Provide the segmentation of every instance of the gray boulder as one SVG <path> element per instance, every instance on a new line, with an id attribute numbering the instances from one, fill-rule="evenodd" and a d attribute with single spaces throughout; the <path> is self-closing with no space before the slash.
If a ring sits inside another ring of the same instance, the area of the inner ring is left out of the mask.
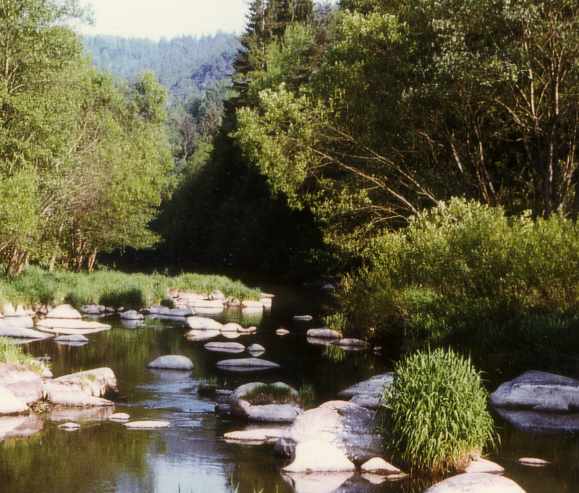
<path id="1" fill-rule="evenodd" d="M 358 383 L 349 387 L 338 394 L 339 398 L 349 399 L 354 403 L 370 409 L 377 409 L 380 405 L 385 389 L 393 384 L 394 377 L 394 373 L 389 373 L 380 374 Z"/>
<path id="2" fill-rule="evenodd" d="M 339 332 L 328 328 L 317 328 L 315 329 L 311 329 L 307 331 L 307 337 L 317 339 L 341 339 L 343 335 Z"/>
<path id="3" fill-rule="evenodd" d="M 134 310 L 127 310 L 129 311 L 125 311 L 120 314 L 120 318 L 123 320 L 135 321 L 136 320 L 143 320 L 144 316 L 140 313 Z"/>
<path id="4" fill-rule="evenodd" d="M 277 382 L 271 385 L 287 393 L 290 397 L 290 402 L 285 403 L 277 403 L 273 400 L 266 402 L 257 404 L 253 404 L 247 400 L 247 397 L 260 387 L 265 385 L 260 382 L 253 382 L 238 387 L 233 393 L 230 398 L 230 407 L 232 415 L 252 422 L 273 423 L 288 423 L 292 422 L 302 413 L 302 409 L 297 403 L 299 395 L 296 390 L 282 382 Z"/>
<path id="5" fill-rule="evenodd" d="M 529 371 L 514 379 L 501 385 L 491 396 L 490 400 L 497 413 L 504 419 L 518 429 L 529 432 L 579 432 L 579 381 L 574 379 L 550 373 L 535 371 Z"/>
<path id="6" fill-rule="evenodd" d="M 270 370 L 280 368 L 278 364 L 273 362 L 257 358 L 242 358 L 238 359 L 231 359 L 219 361 L 216 366 L 224 371 L 237 372 L 250 372 Z"/>
<path id="7" fill-rule="evenodd" d="M 287 438 L 280 439 L 276 445 L 277 451 L 289 457 L 294 457 L 296 445 L 302 442 L 313 440 L 323 441 L 331 444 L 343 451 L 350 461 L 360 464 L 383 453 L 383 445 L 382 438 L 375 430 L 375 412 L 350 402 L 342 401 L 329 401 L 316 408 L 305 412 L 296 418 L 290 430 Z"/>
<path id="8" fill-rule="evenodd" d="M 9 364 L 0 364 L 0 385 L 12 392 L 17 398 L 27 404 L 32 404 L 42 399 L 43 395 L 43 385 L 41 377 L 38 373 L 28 370 L 20 366 Z"/>
<path id="9" fill-rule="evenodd" d="M 59 305 L 47 313 L 46 318 L 55 319 L 66 319 L 79 320 L 82 318 L 81 313 L 71 306 L 72 305 L 64 304 L 63 305 Z"/>
<path id="10" fill-rule="evenodd" d="M 204 345 L 205 349 L 209 351 L 215 352 L 232 353 L 240 353 L 245 351 L 245 346 L 239 343 L 233 342 L 209 342 Z"/>
<path id="11" fill-rule="evenodd" d="M 113 406 L 112 402 L 103 398 L 118 392 L 116 376 L 112 370 L 108 368 L 101 368 L 93 370 L 85 371 L 63 376 L 43 383 L 43 390 L 46 400 L 57 405 L 76 407 L 88 407 Z"/>
<path id="12" fill-rule="evenodd" d="M 500 475 L 481 473 L 466 473 L 445 480 L 427 489 L 425 493 L 521 493 L 525 493 L 523 489 L 513 481 Z"/>
<path id="13" fill-rule="evenodd" d="M 182 371 L 189 371 L 193 369 L 193 363 L 188 357 L 179 355 L 168 355 L 164 356 L 161 356 L 157 358 L 146 366 L 151 369 L 177 370 Z"/>
<path id="14" fill-rule="evenodd" d="M 297 444 L 294 459 L 292 463 L 282 470 L 287 473 L 331 472 L 353 472 L 356 468 L 343 451 L 334 444 L 321 440 L 308 440 Z"/>
<path id="15" fill-rule="evenodd" d="M 0 416 L 15 415 L 26 413 L 28 412 L 28 407 L 25 402 L 15 396 L 11 391 L 4 387 L 0 386 Z"/>
<path id="16" fill-rule="evenodd" d="M 210 318 L 204 317 L 195 316 L 193 317 L 188 317 L 187 322 L 188 326 L 193 330 L 213 330 L 220 331 L 224 325 L 219 322 Z"/>

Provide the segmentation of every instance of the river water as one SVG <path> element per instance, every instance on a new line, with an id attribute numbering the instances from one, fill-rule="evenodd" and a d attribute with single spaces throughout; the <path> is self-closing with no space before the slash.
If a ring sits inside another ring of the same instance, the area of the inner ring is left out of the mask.
<path id="1" fill-rule="evenodd" d="M 183 336 L 187 329 L 183 321 L 148 320 L 143 328 L 130 329 L 111 318 L 112 331 L 90 336 L 90 343 L 82 347 L 61 346 L 51 341 L 31 344 L 27 349 L 37 356 L 50 356 L 54 376 L 105 366 L 112 368 L 117 376 L 121 392 L 114 411 L 129 413 L 133 419 L 161 419 L 170 421 L 171 428 L 157 431 L 128 431 L 124 426 L 103 420 L 91 410 L 75 415 L 57 415 L 46 419 L 40 432 L 28 438 L 6 440 L 0 444 L 0 493 L 204 493 L 298 492 L 302 493 L 357 492 L 387 492 L 406 493 L 422 491 L 423 486 L 406 482 L 375 485 L 360 477 L 335 478 L 316 484 L 306 480 L 293 484 L 281 474 L 282 461 L 267 447 L 254 447 L 225 443 L 223 433 L 243 428 L 243 424 L 215 416 L 212 401 L 198 396 L 196 387 L 206 378 L 217 378 L 223 386 L 231 387 L 250 381 L 283 381 L 297 388 L 306 385 L 314 387 L 316 402 L 334 399 L 338 391 L 353 383 L 389 369 L 392 359 L 368 353 L 347 353 L 341 362 L 327 355 L 324 348 L 306 343 L 305 330 L 312 325 L 291 323 L 292 314 L 320 312 L 320 301 L 314 296 L 283 292 L 277 297 L 272 311 L 259 320 L 243 320 L 260 323 L 258 333 L 236 339 L 246 345 L 256 342 L 266 347 L 264 358 L 280 363 L 282 369 L 273 373 L 229 375 L 216 371 L 215 362 L 234 356 L 207 352 L 201 342 L 188 342 Z M 579 492 L 579 441 L 573 437 L 543 437 L 516 432 L 499 422 L 502 443 L 491 457 L 506 468 L 508 476 L 516 480 L 528 493 Z M 192 374 L 146 370 L 147 362 L 162 354 L 182 354 L 191 358 L 196 366 Z M 553 461 L 553 465 L 542 469 L 532 469 L 517 465 L 516 459 L 523 456 L 539 457 Z M 82 430 L 70 433 L 58 429 L 58 423 L 71 419 L 81 423 Z M 289 328 L 292 333 L 285 337 L 275 336 L 275 330 L 281 326 Z M 230 319 L 238 319 L 239 314 L 229 313 Z"/>

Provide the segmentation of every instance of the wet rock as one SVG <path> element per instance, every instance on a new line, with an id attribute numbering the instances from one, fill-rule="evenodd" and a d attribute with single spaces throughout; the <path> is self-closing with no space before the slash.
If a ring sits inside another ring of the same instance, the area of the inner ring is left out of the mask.
<path id="1" fill-rule="evenodd" d="M 339 398 L 349 399 L 354 403 L 369 409 L 377 409 L 380 405 L 385 389 L 393 384 L 394 377 L 394 373 L 383 373 L 375 376 L 367 380 L 360 382 L 345 389 L 338 394 Z"/>
<path id="2" fill-rule="evenodd" d="M 365 462 L 361 467 L 362 472 L 386 476 L 398 476 L 405 475 L 401 470 L 379 457 L 375 457 Z"/>
<path id="3" fill-rule="evenodd" d="M 319 328 L 315 329 L 311 329 L 307 331 L 307 338 L 324 339 L 341 339 L 343 335 L 339 332 L 328 328 Z"/>
<path id="4" fill-rule="evenodd" d="M 158 317 L 167 318 L 184 318 L 189 317 L 193 315 L 193 311 L 189 308 L 170 308 L 165 306 L 159 305 L 154 305 L 148 309 L 150 314 Z"/>
<path id="5" fill-rule="evenodd" d="M 477 473 L 500 474 L 504 474 L 504 468 L 498 464 L 480 457 L 479 459 L 473 461 L 465 468 L 463 472 L 468 473 Z"/>
<path id="6" fill-rule="evenodd" d="M 14 326 L 13 322 L 25 319 L 25 317 L 20 318 L 4 319 L 0 320 L 0 337 L 20 339 L 41 340 L 53 337 L 52 335 L 26 327 L 22 327 Z M 30 321 L 31 325 L 32 321 Z"/>
<path id="7" fill-rule="evenodd" d="M 285 336 L 290 334 L 290 331 L 286 329 L 282 328 L 276 330 L 276 335 L 281 336 Z"/>
<path id="8" fill-rule="evenodd" d="M 151 420 L 147 421 L 137 421 L 125 423 L 124 426 L 129 429 L 134 430 L 148 430 L 166 428 L 170 427 L 170 422 L 166 421 L 160 421 Z"/>
<path id="9" fill-rule="evenodd" d="M 130 419 L 130 415 L 126 413 L 113 413 L 109 418 L 110 421 L 115 422 L 128 422 Z"/>
<path id="10" fill-rule="evenodd" d="M 265 347 L 259 344 L 253 343 L 255 344 L 250 345 L 247 349 L 248 352 L 253 355 L 259 355 L 264 354 L 266 350 Z"/>
<path id="11" fill-rule="evenodd" d="M 83 335 L 95 333 L 110 330 L 112 326 L 94 321 L 85 321 L 77 319 L 47 319 L 49 318 L 38 321 L 37 326 L 38 329 L 44 332 L 57 335 L 74 335 L 78 334 Z"/>
<path id="12" fill-rule="evenodd" d="M 237 323 L 231 322 L 222 326 L 221 331 L 223 332 L 227 332 L 240 333 L 244 331 L 243 327 L 239 324 Z"/>
<path id="13" fill-rule="evenodd" d="M 43 387 L 43 391 L 47 401 L 57 405 L 77 407 L 88 407 L 113 406 L 112 402 L 107 399 L 101 398 L 118 392 L 116 378 L 113 371 L 108 368 L 98 368 L 100 369 L 91 370 L 63 376 L 53 380 L 44 382 Z"/>
<path id="14" fill-rule="evenodd" d="M 185 371 L 189 371 L 193 369 L 193 363 L 188 357 L 179 355 L 165 355 L 157 358 L 146 366 L 151 369 L 174 370 Z"/>
<path id="15" fill-rule="evenodd" d="M 524 409 L 542 412 L 568 412 L 579 410 L 579 381 L 574 379 L 550 373 L 534 371 L 529 371 L 514 379 L 501 385 L 491 396 L 491 403 L 497 408 L 507 408 Z"/>
<path id="16" fill-rule="evenodd" d="M 280 440 L 276 443 L 276 450 L 283 455 L 293 456 L 296 444 L 311 440 L 320 440 L 331 444 L 343 451 L 350 461 L 359 464 L 380 455 L 383 451 L 383 443 L 382 438 L 375 430 L 375 412 L 352 403 L 344 401 L 329 401 L 314 409 L 309 410 L 297 417 L 290 429 L 288 437 Z"/>
<path id="17" fill-rule="evenodd" d="M 292 463 L 283 469 L 284 472 L 295 472 L 299 473 L 316 472 L 342 472 L 355 471 L 355 466 L 348 458 L 343 451 L 334 445 L 328 442 L 320 440 L 309 440 L 297 444 L 294 459 Z"/>
<path id="18" fill-rule="evenodd" d="M 530 467 L 545 467 L 551 464 L 549 461 L 537 458 L 536 458 L 522 457 L 524 458 L 519 458 L 517 462 L 522 465 Z"/>
<path id="19" fill-rule="evenodd" d="M 299 396 L 297 391 L 284 383 L 278 382 L 269 385 L 274 386 L 289 397 L 290 402 L 279 403 L 275 402 L 273 395 L 269 401 L 257 404 L 253 404 L 245 399 L 265 384 L 258 382 L 253 382 L 238 387 L 233 393 L 230 398 L 231 411 L 232 415 L 252 422 L 279 423 L 293 422 L 302 411 L 301 407 L 297 403 Z M 261 396 L 263 400 L 269 396 Z"/>
<path id="20" fill-rule="evenodd" d="M 293 318 L 294 321 L 301 322 L 310 322 L 313 320 L 313 316 L 309 315 L 295 315 Z"/>
<path id="21" fill-rule="evenodd" d="M 59 429 L 70 432 L 74 431 L 78 431 L 81 427 L 79 424 L 72 422 L 67 422 L 69 423 L 65 423 L 58 426 Z"/>
<path id="22" fill-rule="evenodd" d="M 187 317 L 187 323 L 191 329 L 196 330 L 215 330 L 220 331 L 224 325 L 219 322 L 210 318 L 194 316 L 194 317 Z"/>
<path id="23" fill-rule="evenodd" d="M 72 305 L 64 304 L 58 306 L 53 309 L 48 311 L 46 318 L 57 319 L 64 319 L 79 320 L 82 318 L 81 313 L 71 306 Z"/>
<path id="24" fill-rule="evenodd" d="M 106 307 L 102 305 L 90 304 L 92 305 L 86 305 L 82 306 L 80 312 L 86 315 L 91 315 L 98 316 L 107 313 Z"/>
<path id="25" fill-rule="evenodd" d="M 270 370 L 280 368 L 278 364 L 273 362 L 257 358 L 243 358 L 239 359 L 231 359 L 219 361 L 216 366 L 224 371 L 239 372 L 246 372 Z"/>
<path id="26" fill-rule="evenodd" d="M 525 373 L 513 380 L 502 384 L 491 396 L 491 403 L 499 415 L 518 429 L 529 432 L 579 432 L 579 381 L 574 379 L 546 372 L 531 371 Z"/>
<path id="27" fill-rule="evenodd" d="M 40 375 L 24 368 L 20 366 L 8 364 L 0 364 L 0 385 L 12 392 L 18 399 L 29 405 L 42 399 L 43 395 L 43 383 Z"/>
<path id="28" fill-rule="evenodd" d="M 245 430 L 231 432 L 224 434 L 224 439 L 229 442 L 248 444 L 259 445 L 272 442 L 287 434 L 287 428 L 250 428 Z"/>
<path id="29" fill-rule="evenodd" d="M 26 413 L 29 411 L 27 404 L 20 399 L 15 396 L 11 391 L 4 387 L 0 386 L 0 416 L 15 415 Z"/>
<path id="30" fill-rule="evenodd" d="M 127 310 L 129 311 L 124 311 L 120 314 L 120 318 L 123 320 L 132 320 L 130 321 L 137 320 L 143 320 L 144 316 L 140 313 L 135 310 Z"/>
<path id="31" fill-rule="evenodd" d="M 217 300 L 223 302 L 227 301 L 226 300 L 226 297 L 224 293 L 222 291 L 218 290 L 214 290 L 209 296 L 208 299 L 213 301 Z"/>
<path id="32" fill-rule="evenodd" d="M 232 353 L 240 353 L 245 351 L 245 346 L 239 343 L 231 342 L 209 342 L 204 345 L 205 349 L 209 351 L 215 352 Z"/>
<path id="33" fill-rule="evenodd" d="M 468 474 L 468 473 L 452 477 L 441 482 L 427 489 L 425 493 L 521 493 L 525 493 L 523 489 L 513 481 L 502 476 L 494 474 L 476 473 Z"/>
<path id="34" fill-rule="evenodd" d="M 199 342 L 209 340 L 219 336 L 221 334 L 219 330 L 192 330 L 185 334 L 186 339 L 191 342 Z"/>

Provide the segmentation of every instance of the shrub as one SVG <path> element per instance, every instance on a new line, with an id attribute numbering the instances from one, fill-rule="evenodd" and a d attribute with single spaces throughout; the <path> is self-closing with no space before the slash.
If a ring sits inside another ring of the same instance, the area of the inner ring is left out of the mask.
<path id="1" fill-rule="evenodd" d="M 454 471 L 467 464 L 471 455 L 481 453 L 485 446 L 494 442 L 493 420 L 487 409 L 488 395 L 481 382 L 481 377 L 469 360 L 462 357 L 450 350 L 437 349 L 433 351 L 417 352 L 402 361 L 396 366 L 394 383 L 386 392 L 384 398 L 388 408 L 387 414 L 391 434 L 385 446 L 393 448 L 393 452 L 414 471 L 419 473 L 442 474 Z"/>
<path id="2" fill-rule="evenodd" d="M 491 319 L 501 321 L 518 318 L 533 312 L 555 313 L 576 312 L 579 307 L 579 228 L 576 221 L 556 214 L 546 219 L 534 219 L 526 214 L 516 217 L 506 217 L 505 210 L 459 199 L 453 199 L 430 210 L 423 211 L 412 218 L 406 228 L 386 234 L 370 243 L 365 255 L 365 265 L 342 283 L 340 301 L 349 326 L 363 330 L 374 329 L 384 335 L 402 326 L 413 331 L 422 331 L 441 336 L 457 329 L 478 327 L 480 320 Z"/>

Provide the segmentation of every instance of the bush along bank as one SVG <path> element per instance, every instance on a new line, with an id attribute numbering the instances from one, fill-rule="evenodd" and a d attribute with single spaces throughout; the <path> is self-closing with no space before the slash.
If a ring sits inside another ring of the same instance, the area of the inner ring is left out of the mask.
<path id="1" fill-rule="evenodd" d="M 366 250 L 364 267 L 343 280 L 339 294 L 340 317 L 334 317 L 354 335 L 383 338 L 399 335 L 442 341 L 449 336 L 493 328 L 493 337 L 503 327 L 516 325 L 519 321 L 529 327 L 536 318 L 555 318 L 562 323 L 576 318 L 579 301 L 579 229 L 575 221 L 556 214 L 546 219 L 535 219 L 526 214 L 508 218 L 504 210 L 459 199 L 454 199 L 431 210 L 422 212 L 411 218 L 407 227 L 373 240 Z"/>

